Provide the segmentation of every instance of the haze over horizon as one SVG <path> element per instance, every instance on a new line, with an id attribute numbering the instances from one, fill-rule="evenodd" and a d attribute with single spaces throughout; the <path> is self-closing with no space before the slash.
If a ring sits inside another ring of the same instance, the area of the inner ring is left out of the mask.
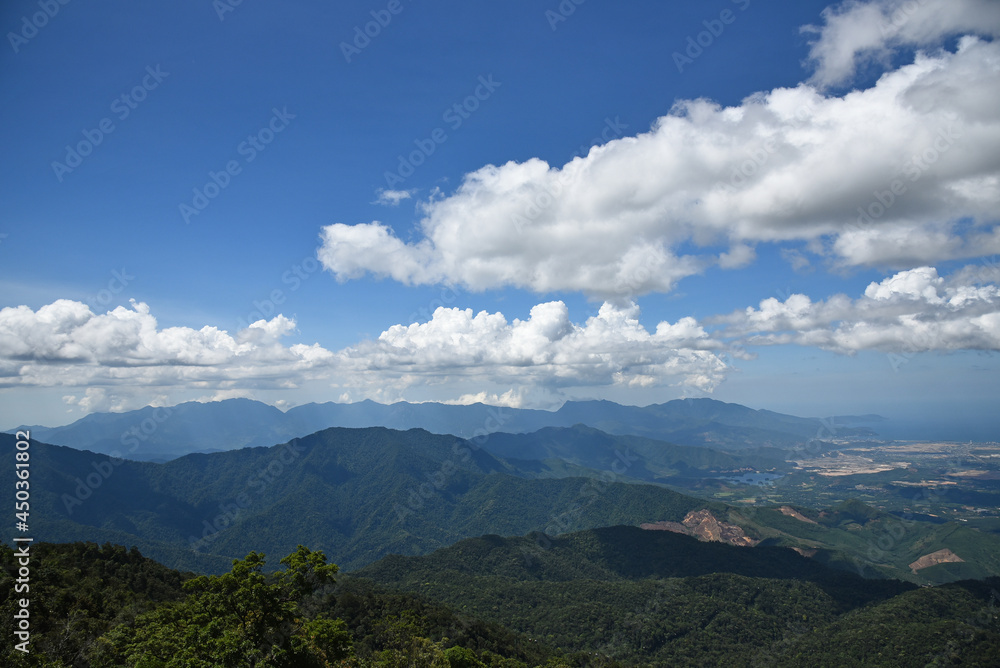
<path id="1" fill-rule="evenodd" d="M 995 442 L 1000 424 L 1000 418 L 971 412 L 965 414 L 953 415 L 948 418 L 940 416 L 886 416 L 875 413 L 828 415 L 795 415 L 794 417 L 820 420 L 818 438 L 835 438 L 838 428 L 867 428 L 878 438 L 906 441 L 962 441 Z M 490 409 L 487 414 L 500 420 L 494 431 L 522 433 L 557 425 L 569 426 L 569 422 L 540 423 L 526 429 L 527 425 L 507 422 L 519 409 L 503 405 L 478 402 L 474 404 L 426 401 L 422 402 L 398 402 L 410 406 L 428 405 L 454 408 L 484 406 Z M 149 422 L 150 414 L 143 409 L 176 409 L 184 403 L 172 406 L 147 406 L 131 411 L 98 412 L 61 424 L 18 424 L 2 430 L 9 434 L 24 428 L 57 429 L 74 425 L 83 425 L 90 416 L 128 415 L 136 412 L 129 429 Z M 279 407 L 247 398 L 232 398 L 222 400 L 185 402 L 188 404 L 215 404 L 237 402 L 255 402 L 287 414 L 298 406 Z M 371 419 L 363 426 L 382 426 L 392 429 L 425 428 L 416 417 L 417 423 L 405 426 L 383 421 L 369 415 Z M 347 425 L 333 420 L 319 428 L 344 426 L 357 428 L 359 415 L 368 415 L 368 410 L 351 417 Z M 299 406 L 315 406 L 330 403 L 342 406 L 371 404 L 371 398 L 350 404 L 331 402 L 313 402 Z M 754 407 L 722 402 L 727 406 L 734 406 L 753 410 L 788 415 L 765 407 Z M 162 413 L 151 413 L 156 423 L 170 419 L 174 412 L 170 410 Z M 556 417 L 562 408 L 574 400 L 569 400 L 562 405 L 542 410 Z M 458 424 L 449 423 L 448 433 L 462 436 Z M 79 448 L 90 449 L 74 442 L 65 442 L 57 440 L 57 444 Z M 670 405 L 666 403 L 626 406 L 642 408 Z M 432 433 L 443 432 L 440 428 L 429 428 Z M 393 405 L 373 402 L 377 405 L 389 407 Z M 575 403 L 587 405 L 588 399 Z M 713 398 L 697 398 L 712 401 L 719 401 Z M 38 440 L 46 441 L 47 437 L 43 435 Z M 97 424 L 103 424 L 105 420 L 99 420 Z M 276 442 L 284 439 L 274 438 Z"/>
<path id="2" fill-rule="evenodd" d="M 0 424 L 59 426 L 93 413 L 245 396 L 285 409 L 308 402 L 458 402 L 552 409 L 571 399 L 603 399 L 640 406 L 699 396 L 803 417 L 877 413 L 938 438 L 1000 434 L 1000 43 L 1000 3 L 983 0 L 753 2 L 718 0 L 692 5 L 511 2 L 496 6 L 401 1 L 284 7 L 204 1 L 140 7 L 128 2 L 68 3 L 36 23 L 39 2 L 18 0 L 0 8 L 7 45 L 1 53 L 4 161 L 0 189 Z"/>

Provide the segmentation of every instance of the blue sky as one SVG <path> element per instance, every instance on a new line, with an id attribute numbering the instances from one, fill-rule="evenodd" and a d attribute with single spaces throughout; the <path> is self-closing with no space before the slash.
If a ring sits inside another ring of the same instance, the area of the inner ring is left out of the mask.
<path id="1" fill-rule="evenodd" d="M 715 1 L 697 3 L 453 2 L 230 3 L 205 0 L 156 4 L 8 1 L 0 11 L 4 156 L 0 177 L 0 424 L 62 424 L 94 411 L 246 395 L 283 407 L 311 401 L 440 400 L 554 407 L 566 399 L 604 397 L 636 405 L 700 395 L 799 414 L 865 413 L 966 415 L 989 424 L 1000 397 L 1000 322 L 998 202 L 997 5 L 983 0 L 860 3 Z M 878 215 L 861 221 L 859 206 Z"/>

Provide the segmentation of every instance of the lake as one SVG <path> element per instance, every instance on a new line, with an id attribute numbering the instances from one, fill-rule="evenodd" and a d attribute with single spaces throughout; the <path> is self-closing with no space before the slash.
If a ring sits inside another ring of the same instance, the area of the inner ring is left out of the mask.
<path id="1" fill-rule="evenodd" d="M 739 484 L 764 486 L 772 484 L 777 480 L 785 476 L 781 475 L 783 474 L 751 472 L 732 476 L 725 476 L 720 479 Z"/>

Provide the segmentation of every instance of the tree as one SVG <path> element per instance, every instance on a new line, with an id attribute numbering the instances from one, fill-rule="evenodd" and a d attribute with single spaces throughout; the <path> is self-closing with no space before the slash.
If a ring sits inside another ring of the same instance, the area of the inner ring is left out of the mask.
<path id="1" fill-rule="evenodd" d="M 331 583 L 338 567 L 327 563 L 323 552 L 312 552 L 300 544 L 295 552 L 280 560 L 287 570 L 272 576 L 263 574 L 265 556 L 253 551 L 244 560 L 234 560 L 231 572 L 218 576 L 199 576 L 183 584 L 191 593 L 184 601 L 163 606 L 136 618 L 133 624 L 120 626 L 101 639 L 94 666 L 133 666 L 137 668 L 247 666 L 263 668 L 329 666 L 351 655 L 351 638 L 343 621 L 329 619 L 320 615 L 310 618 L 303 611 L 303 605 L 321 588 Z"/>

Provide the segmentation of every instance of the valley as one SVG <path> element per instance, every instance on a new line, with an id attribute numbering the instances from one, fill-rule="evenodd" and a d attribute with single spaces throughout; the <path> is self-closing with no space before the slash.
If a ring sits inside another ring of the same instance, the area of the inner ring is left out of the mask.
<path id="1" fill-rule="evenodd" d="M 791 451 L 786 462 L 757 471 L 720 471 L 716 477 L 673 477 L 666 481 L 672 488 L 696 495 L 734 503 L 770 505 L 788 503 L 819 507 L 838 504 L 849 499 L 858 499 L 881 510 L 905 516 L 919 516 L 929 521 L 960 521 L 989 527 L 1000 518 L 1000 443 L 916 442 L 836 442 L 825 444 L 822 452 L 804 458 Z"/>
<path id="2" fill-rule="evenodd" d="M 199 573 L 224 579 L 235 562 L 256 554 L 284 556 L 306 545 L 343 569 L 336 585 L 308 603 L 309 610 L 332 610 L 343 623 L 331 637 L 354 638 L 354 650 L 374 664 L 379 652 L 415 652 L 421 656 L 470 651 L 478 665 L 699 665 L 708 656 L 727 665 L 798 665 L 810 653 L 879 665 L 868 652 L 892 645 L 898 653 L 948 652 L 967 661 L 980 656 L 1000 638 L 994 626 L 1000 571 L 1000 518 L 997 513 L 998 443 L 886 442 L 863 430 L 830 441 L 807 436 L 815 422 L 702 400 L 642 409 L 601 402 L 589 420 L 621 434 L 582 423 L 464 437 L 413 428 L 332 426 L 273 445 L 188 453 L 159 463 L 31 440 L 33 529 L 45 542 L 41 555 L 71 548 L 98 560 L 116 544 L 171 568 L 173 584 Z M 237 420 L 245 402 L 171 409 L 158 438 L 186 432 L 217 408 Z M 99 647 L 149 647 L 138 626 L 116 626 L 108 619 L 91 627 L 109 632 Z M 389 643 L 367 616 L 375 607 L 410 619 L 392 632 L 408 641 Z M 892 621 L 894 639 L 875 635 L 869 625 L 884 614 L 910 620 L 905 627 Z M 939 644 L 924 637 L 929 625 L 979 641 Z M 113 434 L 127 417 L 92 419 L 87 438 L 110 442 L 94 425 L 104 423 Z M 282 582 L 277 556 L 253 567 L 266 581 Z M 643 433 L 678 433 L 677 422 L 687 423 L 685 443 L 669 443 Z M 150 600 L 143 609 L 169 628 L 166 604 Z M 112 665 L 116 660 L 94 648 L 91 665 Z M 15 436 L 0 433 L 2 451 L 13 450 Z M 940 607 L 934 619 L 919 617 L 926 604 Z M 472 406 L 465 424 L 484 414 Z M 634 427 L 622 416 L 643 417 Z M 969 627 L 970 614 L 985 621 Z"/>

